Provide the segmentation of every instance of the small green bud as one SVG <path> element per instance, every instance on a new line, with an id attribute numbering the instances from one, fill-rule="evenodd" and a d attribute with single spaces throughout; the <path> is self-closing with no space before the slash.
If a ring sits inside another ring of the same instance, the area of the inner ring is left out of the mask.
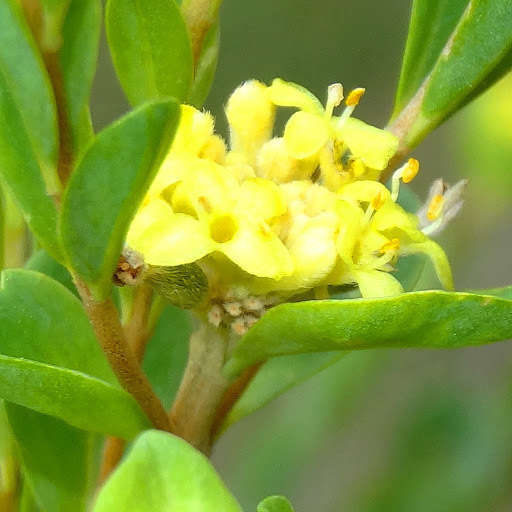
<path id="1" fill-rule="evenodd" d="M 199 305 L 205 297 L 208 287 L 208 282 L 206 276 L 198 265 L 193 263 L 176 266 L 158 266 L 148 265 L 144 273 L 144 279 L 155 291 L 166 299 L 172 304 L 183 309 L 190 309 Z"/>

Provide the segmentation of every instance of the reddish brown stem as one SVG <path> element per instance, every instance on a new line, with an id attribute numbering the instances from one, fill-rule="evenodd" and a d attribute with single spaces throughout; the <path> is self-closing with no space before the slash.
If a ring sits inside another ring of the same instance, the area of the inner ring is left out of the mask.
<path id="1" fill-rule="evenodd" d="M 83 304 L 102 348 L 112 368 L 124 389 L 132 394 L 155 427 L 162 430 L 170 431 L 170 423 L 162 404 L 154 392 L 147 378 L 140 368 L 139 364 L 129 346 L 124 335 L 117 311 L 111 299 L 100 301 L 94 299 L 85 283 L 75 276 L 75 283 L 82 299 Z"/>
<path id="2" fill-rule="evenodd" d="M 123 455 L 126 444 L 124 440 L 114 437 L 108 437 L 105 443 L 103 453 L 102 461 L 98 483 L 99 488 L 105 482 L 112 472 L 117 466 Z"/>

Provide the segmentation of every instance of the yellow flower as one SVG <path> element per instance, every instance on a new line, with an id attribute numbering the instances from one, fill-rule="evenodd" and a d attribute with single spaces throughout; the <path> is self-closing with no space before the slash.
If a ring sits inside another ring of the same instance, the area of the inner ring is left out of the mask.
<path id="1" fill-rule="evenodd" d="M 242 332 L 269 306 L 299 293 L 324 290 L 331 285 L 356 284 L 364 297 L 387 296 L 402 293 L 402 287 L 392 274 L 399 256 L 422 251 L 431 258 L 444 287 L 452 288 L 450 268 L 443 250 L 422 232 L 417 217 L 404 211 L 396 202 L 401 181 L 410 182 L 418 170 L 417 161 L 411 160 L 394 174 L 391 192 L 375 179 L 396 151 L 397 139 L 389 133 L 350 117 L 364 90 L 357 89 L 349 93 L 343 113 L 337 117 L 332 114 L 344 97 L 340 83 L 329 87 L 325 109 L 318 99 L 302 87 L 276 79 L 270 87 L 254 80 L 245 83 L 233 93 L 226 106 L 230 132 L 230 149 L 214 131 L 213 116 L 186 105 L 182 106 L 182 120 L 173 144 L 129 230 L 126 245 L 142 253 L 147 264 L 169 266 L 197 262 L 208 277 L 210 288 L 211 322 L 217 325 L 228 315 L 236 332 Z M 297 108 L 286 123 L 283 134 L 273 136 L 275 113 L 278 107 Z"/>

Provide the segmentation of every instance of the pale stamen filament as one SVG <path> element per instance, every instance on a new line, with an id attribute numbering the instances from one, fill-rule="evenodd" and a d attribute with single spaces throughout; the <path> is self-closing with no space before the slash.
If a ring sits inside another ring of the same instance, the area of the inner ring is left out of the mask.
<path id="1" fill-rule="evenodd" d="M 418 173 L 419 169 L 419 161 L 411 157 L 406 163 L 394 172 L 392 178 L 391 193 L 391 197 L 394 202 L 398 200 L 400 185 L 400 179 L 405 183 L 410 183 L 415 177 Z"/>
<path id="2" fill-rule="evenodd" d="M 346 106 L 342 113 L 338 122 L 338 128 L 340 128 L 344 125 L 346 121 L 352 114 L 365 92 L 365 88 L 356 88 L 351 91 L 348 96 L 345 102 Z"/>

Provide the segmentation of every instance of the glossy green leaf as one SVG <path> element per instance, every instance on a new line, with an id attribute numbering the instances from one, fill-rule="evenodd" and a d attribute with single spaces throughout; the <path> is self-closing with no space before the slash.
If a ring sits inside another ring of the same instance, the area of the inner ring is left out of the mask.
<path id="1" fill-rule="evenodd" d="M 257 508 L 257 512 L 295 512 L 291 504 L 288 499 L 282 496 L 271 496 L 266 498 L 258 504 Z"/>
<path id="2" fill-rule="evenodd" d="M 192 322 L 188 312 L 169 305 L 163 311 L 155 328 L 154 333 L 148 343 L 144 359 L 143 368 L 156 393 L 166 408 L 170 407 L 178 389 L 187 362 L 189 337 L 192 331 Z"/>
<path id="3" fill-rule="evenodd" d="M 142 430 L 149 427 L 150 423 L 144 415 L 133 397 L 117 386 L 78 371 L 29 360 L 0 355 L 0 397 L 38 412 L 58 417 L 71 425 L 85 430 L 107 434 L 127 439 L 131 439 Z"/>
<path id="4" fill-rule="evenodd" d="M 100 0 L 71 0 L 62 29 L 62 42 L 59 53 L 59 58 L 61 69 L 63 86 L 66 103 L 69 127 L 71 132 L 73 151 L 76 157 L 93 136 L 88 104 L 91 87 L 96 67 L 102 17 L 101 13 L 102 9 Z"/>
<path id="5" fill-rule="evenodd" d="M 128 227 L 168 148 L 179 120 L 180 107 L 174 100 L 163 100 L 145 104 L 101 132 L 85 153 L 72 176 L 63 200 L 60 229 L 64 246 L 71 268 L 85 280 L 100 298 L 107 295 L 111 287 L 111 277 L 119 257 Z"/>
<path id="6" fill-rule="evenodd" d="M 399 112 L 403 112 L 407 123 L 407 133 L 404 140 L 405 144 L 411 147 L 415 146 L 423 137 L 477 94 L 482 92 L 508 70 L 512 64 L 511 52 L 512 48 L 512 0 L 470 0 L 441 50 L 437 43 L 430 43 L 424 39 L 426 30 L 432 37 L 445 37 L 449 27 L 454 21 L 457 11 L 463 7 L 463 3 L 459 0 L 452 2 L 441 0 L 430 2 L 417 0 L 404 65 L 395 112 L 397 123 L 401 122 Z M 436 21 L 431 25 L 428 14 L 438 9 L 439 26 Z M 419 48 L 426 58 L 421 57 L 419 61 L 420 69 L 416 70 L 414 62 Z M 417 87 L 413 94 L 408 84 L 409 78 Z M 420 76 L 426 77 L 419 86 L 418 81 Z M 404 107 L 405 98 L 410 98 L 410 103 Z M 434 63 L 434 52 L 438 53 Z M 426 25 L 427 29 L 418 28 Z M 428 71 L 428 64 L 432 64 Z"/>
<path id="7" fill-rule="evenodd" d="M 217 66 L 220 42 L 220 29 L 218 21 L 209 30 L 204 39 L 201 52 L 196 69 L 194 80 L 191 89 L 189 97 L 189 103 L 197 108 L 201 108 L 207 97 L 214 79 Z"/>
<path id="8" fill-rule="evenodd" d="M 478 293 L 484 295 L 489 295 L 506 299 L 512 300 L 512 286 L 506 286 L 508 287 L 490 289 L 474 291 L 471 291 L 471 293 Z"/>
<path id="9" fill-rule="evenodd" d="M 43 510 L 52 510 L 66 512 L 85 512 L 91 489 L 91 485 L 96 474 L 95 467 L 99 445 L 97 436 L 77 429 L 56 418 L 44 415 L 9 402 L 6 406 L 10 424 L 17 440 L 23 465 L 24 478 L 29 480 L 35 500 Z"/>
<path id="10" fill-rule="evenodd" d="M 403 109 L 407 103 L 414 95 L 435 64 L 448 39 L 455 28 L 470 0 L 414 0 L 411 15 L 407 40 L 395 102 L 395 114 Z"/>
<path id="11" fill-rule="evenodd" d="M 455 348 L 504 340 L 512 337 L 512 301 L 485 295 L 436 291 L 423 291 L 403 294 L 396 297 L 377 299 L 357 299 L 337 301 L 330 300 L 310 301 L 281 305 L 272 309 L 242 338 L 225 367 L 226 375 L 235 376 L 245 368 L 259 362 L 279 355 L 340 350 L 354 350 L 385 347 Z"/>
<path id="12" fill-rule="evenodd" d="M 27 262 L 25 266 L 26 269 L 36 271 L 44 274 L 63 285 L 74 294 L 77 295 L 76 288 L 68 271 L 64 266 L 60 264 L 54 259 L 43 249 L 41 249 L 33 254 Z"/>
<path id="13" fill-rule="evenodd" d="M 0 172 L 3 181 L 23 212 L 28 223 L 41 244 L 59 260 L 60 250 L 56 232 L 57 212 L 52 196 L 60 190 L 60 184 L 56 170 L 58 151 L 57 128 L 55 105 L 49 81 L 37 49 L 16 0 L 0 1 Z"/>
<path id="14" fill-rule="evenodd" d="M 163 97 L 175 97 L 180 101 L 187 99 L 193 76 L 193 58 L 186 26 L 179 9 L 174 0 L 108 0 L 106 15 L 106 25 L 108 40 L 115 69 L 127 97 L 134 106 L 145 101 Z"/>
<path id="15" fill-rule="evenodd" d="M 225 487 L 215 470 L 207 458 L 182 439 L 161 431 L 147 431 L 139 437 L 121 464 L 101 490 L 93 512 L 111 512 L 117 510 L 133 510 L 139 512 L 209 512 L 213 511 L 232 512 L 241 512 L 241 508 Z"/>
<path id="16" fill-rule="evenodd" d="M 0 297 L 0 349 L 2 370 L 0 374 L 0 397 L 43 413 L 56 416 L 77 427 L 97 432 L 102 432 L 129 438 L 148 425 L 148 421 L 132 397 L 120 388 L 96 340 L 90 324 L 78 299 L 63 286 L 43 274 L 26 270 L 7 270 L 2 273 Z"/>

